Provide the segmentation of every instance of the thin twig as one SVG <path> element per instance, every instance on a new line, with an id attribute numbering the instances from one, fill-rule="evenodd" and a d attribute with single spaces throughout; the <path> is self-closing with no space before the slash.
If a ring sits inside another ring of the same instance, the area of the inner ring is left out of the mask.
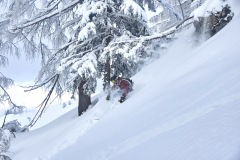
<path id="1" fill-rule="evenodd" d="M 43 113 L 45 109 L 52 94 L 54 89 L 55 89 L 55 87 L 59 78 L 59 76 L 57 73 L 54 78 L 55 79 L 53 83 L 53 85 L 49 92 L 48 93 L 48 94 L 45 98 L 40 105 L 40 107 L 38 111 L 28 126 L 33 127 L 36 123 Z"/>
<path id="2" fill-rule="evenodd" d="M 3 123 L 1 128 L 3 128 L 5 124 L 7 115 L 8 115 L 9 110 L 7 110 L 5 114 Z"/>
<path id="3" fill-rule="evenodd" d="M 28 92 L 34 90 L 35 90 L 43 86 L 55 78 L 57 74 L 55 74 L 40 84 L 32 86 L 28 86 L 28 87 L 21 86 L 21 87 L 26 88 L 31 88 L 23 91 Z"/>

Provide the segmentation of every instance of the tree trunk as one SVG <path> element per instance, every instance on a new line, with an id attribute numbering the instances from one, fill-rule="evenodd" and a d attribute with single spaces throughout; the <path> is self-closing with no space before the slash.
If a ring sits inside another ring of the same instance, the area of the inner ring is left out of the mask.
<path id="1" fill-rule="evenodd" d="M 85 95 L 83 91 L 84 90 L 83 87 L 86 82 L 87 81 L 82 81 L 79 86 L 78 89 L 79 93 L 79 97 L 78 110 L 78 115 L 81 116 L 84 111 L 86 111 L 91 103 L 91 97 L 89 95 Z"/>
<path id="2" fill-rule="evenodd" d="M 185 19 L 184 13 L 183 10 L 182 5 L 180 0 L 178 0 L 181 11 L 183 20 Z"/>
<path id="3" fill-rule="evenodd" d="M 105 65 L 105 69 L 104 82 L 104 91 L 109 91 L 110 87 L 110 68 L 111 70 L 110 65 L 110 58 L 108 58 Z"/>

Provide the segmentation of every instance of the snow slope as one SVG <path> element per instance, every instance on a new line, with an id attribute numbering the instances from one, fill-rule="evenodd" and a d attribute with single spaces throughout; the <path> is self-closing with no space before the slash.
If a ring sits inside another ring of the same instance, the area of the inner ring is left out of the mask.
<path id="1" fill-rule="evenodd" d="M 43 127 L 27 133 L 17 134 L 17 138 L 13 140 L 8 155 L 14 160 L 80 160 L 183 160 L 240 160 L 240 121 L 239 117 L 240 113 L 240 56 L 239 52 L 240 38 L 240 17 L 237 13 L 231 23 L 213 37 L 198 47 L 196 49 L 191 43 L 192 29 L 186 31 L 178 35 L 179 38 L 174 43 L 167 54 L 147 66 L 133 78 L 135 83 L 134 91 L 130 93 L 129 97 L 126 102 L 119 104 L 114 101 L 106 102 L 104 94 L 100 94 L 95 101 L 99 101 L 80 117 L 78 117 L 76 108 Z"/>

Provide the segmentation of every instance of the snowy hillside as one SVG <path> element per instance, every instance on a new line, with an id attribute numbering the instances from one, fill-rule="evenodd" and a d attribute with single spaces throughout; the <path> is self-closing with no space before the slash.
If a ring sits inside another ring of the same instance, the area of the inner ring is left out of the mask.
<path id="1" fill-rule="evenodd" d="M 105 94 L 100 94 L 92 100 L 99 101 L 90 109 L 81 116 L 77 117 L 77 109 L 75 108 L 44 127 L 26 133 L 16 134 L 17 138 L 12 141 L 8 154 L 13 160 L 45 160 L 49 159 L 54 160 L 99 160 L 240 160 L 240 121 L 239 117 L 240 113 L 240 56 L 239 52 L 240 38 L 240 15 L 238 12 L 232 21 L 226 27 L 213 37 L 201 45 L 197 47 L 193 44 L 192 38 L 193 28 L 185 31 L 178 35 L 178 39 L 173 44 L 167 53 L 157 60 L 147 66 L 133 78 L 135 85 L 127 100 L 123 103 L 119 104 L 114 101 L 105 101 Z"/>

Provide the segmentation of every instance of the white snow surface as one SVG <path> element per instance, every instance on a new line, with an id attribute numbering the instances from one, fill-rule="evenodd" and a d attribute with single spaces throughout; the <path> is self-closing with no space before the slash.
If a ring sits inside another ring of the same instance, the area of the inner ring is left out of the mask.
<path id="1" fill-rule="evenodd" d="M 240 160 L 240 106 L 240 56 L 239 52 L 240 38 L 240 19 L 239 12 L 235 12 L 233 20 L 224 28 L 212 38 L 197 47 L 191 44 L 193 29 L 187 30 L 178 35 L 178 39 L 172 44 L 167 53 L 157 60 L 147 66 L 132 78 L 134 81 L 134 91 L 130 93 L 125 102 L 121 104 L 117 103 L 115 99 L 108 101 L 105 100 L 105 94 L 101 93 L 93 98 L 93 104 L 88 111 L 78 118 L 77 113 L 77 107 L 52 122 L 42 127 L 29 132 L 16 134 L 16 138 L 12 140 L 10 149 L 6 154 L 14 160 L 127 160 Z M 58 110 L 56 108 L 54 115 Z"/>

